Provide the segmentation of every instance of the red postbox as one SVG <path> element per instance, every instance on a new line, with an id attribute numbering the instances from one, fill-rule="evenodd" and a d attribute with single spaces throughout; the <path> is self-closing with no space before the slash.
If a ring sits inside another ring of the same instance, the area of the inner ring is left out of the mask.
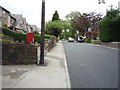
<path id="1" fill-rule="evenodd" d="M 29 32 L 28 34 L 27 32 L 26 39 L 26 43 L 34 43 L 34 33 L 33 32 Z"/>

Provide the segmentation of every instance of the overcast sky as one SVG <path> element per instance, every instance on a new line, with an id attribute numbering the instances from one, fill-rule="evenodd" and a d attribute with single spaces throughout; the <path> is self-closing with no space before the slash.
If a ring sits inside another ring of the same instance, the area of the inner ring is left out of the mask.
<path id="1" fill-rule="evenodd" d="M 46 15 L 45 17 L 46 21 L 52 20 L 51 19 L 52 17 L 54 12 L 56 11 L 54 10 L 57 10 L 61 19 L 65 19 L 63 18 L 72 11 L 78 11 L 82 13 L 96 11 L 96 12 L 105 14 L 107 8 L 108 10 L 109 8 L 109 7 L 112 3 L 114 7 L 118 7 L 118 3 L 120 0 L 105 0 L 106 3 L 104 4 L 98 4 L 98 0 L 45 0 L 46 8 Z M 33 24 L 38 26 L 39 28 L 41 25 L 41 4 L 42 0 L 0 0 L 0 6 L 4 7 L 5 8 L 13 14 L 22 14 L 26 19 L 29 24 Z"/>

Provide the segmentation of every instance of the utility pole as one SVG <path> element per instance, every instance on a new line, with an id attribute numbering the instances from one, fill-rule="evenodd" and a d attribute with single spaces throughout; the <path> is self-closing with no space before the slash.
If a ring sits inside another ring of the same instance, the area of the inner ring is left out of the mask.
<path id="1" fill-rule="evenodd" d="M 42 0 L 42 8 L 41 21 L 41 44 L 40 42 L 41 46 L 40 51 L 41 51 L 40 60 L 39 64 L 42 65 L 44 65 L 44 36 L 45 30 L 44 32 L 45 28 L 45 0 Z"/>

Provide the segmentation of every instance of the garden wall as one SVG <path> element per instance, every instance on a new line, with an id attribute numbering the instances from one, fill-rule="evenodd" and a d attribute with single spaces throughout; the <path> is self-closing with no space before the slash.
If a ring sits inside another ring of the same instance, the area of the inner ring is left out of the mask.
<path id="1" fill-rule="evenodd" d="M 49 51 L 56 45 L 56 37 L 52 36 L 51 38 L 50 36 L 50 40 L 45 42 L 45 48 L 48 52 Z"/>
<path id="2" fill-rule="evenodd" d="M 6 39 L 2 40 L 2 64 L 5 65 L 10 65 L 15 64 L 13 65 L 22 64 L 37 64 L 37 58 L 38 60 L 37 53 L 38 53 L 37 50 L 37 46 L 28 44 L 20 43 L 11 43 L 8 39 L 7 41 L 8 36 Z M 46 53 L 52 49 L 56 44 L 56 38 L 54 37 L 50 37 L 50 40 L 45 42 L 45 56 L 46 54 Z"/>
<path id="3" fill-rule="evenodd" d="M 2 64 L 36 64 L 37 62 L 37 47 L 33 45 L 25 44 L 20 44 L 22 43 L 16 44 L 8 42 L 3 42 L 2 45 Z"/>

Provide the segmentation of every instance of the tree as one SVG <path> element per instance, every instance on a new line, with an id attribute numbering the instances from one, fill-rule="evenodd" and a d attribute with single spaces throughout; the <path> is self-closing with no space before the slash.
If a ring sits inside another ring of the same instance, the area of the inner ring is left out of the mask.
<path id="1" fill-rule="evenodd" d="M 70 14 L 66 15 L 66 21 L 69 23 L 70 27 L 70 36 L 75 36 L 75 34 L 77 30 L 74 26 L 73 24 L 73 20 L 77 19 L 76 18 L 76 16 L 80 16 L 81 15 L 80 12 L 76 11 L 72 11 Z"/>
<path id="2" fill-rule="evenodd" d="M 70 14 L 66 15 L 66 17 L 67 21 L 72 22 L 70 21 L 76 18 L 74 17 L 81 15 L 80 12 L 76 11 L 72 11 Z"/>
<path id="3" fill-rule="evenodd" d="M 120 12 L 119 9 L 114 9 L 112 4 L 110 7 L 110 10 L 107 10 L 106 17 L 108 17 L 112 19 L 113 18 L 118 17 Z"/>
<path id="4" fill-rule="evenodd" d="M 70 15 L 69 13 L 66 17 L 68 21 L 68 18 L 73 28 L 78 31 L 83 35 L 87 32 L 89 28 L 92 29 L 97 29 L 98 28 L 97 23 L 101 20 L 101 16 L 103 16 L 99 13 L 93 12 L 80 14 L 79 12 L 72 12 Z"/>
<path id="5" fill-rule="evenodd" d="M 46 24 L 46 28 L 45 33 L 48 34 L 53 35 L 57 37 L 61 36 L 62 30 L 65 30 L 71 27 L 70 26 L 66 21 L 60 20 L 56 20 L 58 21 L 48 21 Z"/>
<path id="6" fill-rule="evenodd" d="M 55 11 L 54 15 L 53 13 L 52 21 L 60 20 L 59 17 L 59 15 L 57 11 Z"/>

